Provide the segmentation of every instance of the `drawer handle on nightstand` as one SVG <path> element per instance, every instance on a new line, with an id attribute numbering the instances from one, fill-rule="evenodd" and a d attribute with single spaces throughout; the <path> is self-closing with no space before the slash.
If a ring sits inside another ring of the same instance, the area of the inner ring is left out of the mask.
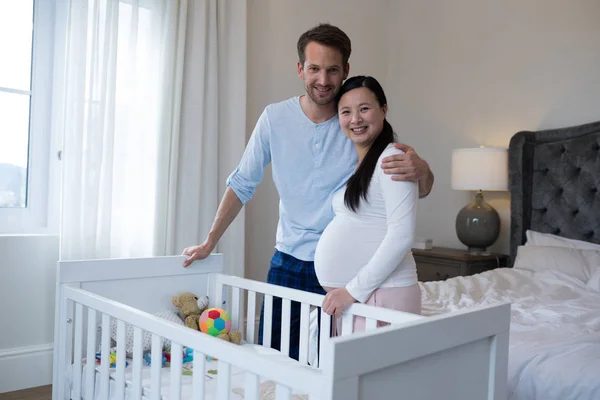
<path id="1" fill-rule="evenodd" d="M 449 274 L 445 274 L 445 275 L 443 278 L 442 275 L 439 273 L 441 272 L 436 272 L 436 275 L 439 279 L 444 280 L 448 279 L 449 278 Z"/>

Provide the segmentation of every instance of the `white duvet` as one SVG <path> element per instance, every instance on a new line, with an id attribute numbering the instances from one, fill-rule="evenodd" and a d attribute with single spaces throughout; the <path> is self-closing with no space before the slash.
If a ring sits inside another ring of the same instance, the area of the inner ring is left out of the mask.
<path id="1" fill-rule="evenodd" d="M 420 283 L 422 291 L 423 315 L 433 315 L 476 306 L 506 301 L 511 302 L 511 320 L 509 350 L 508 395 L 509 400 L 595 400 L 600 399 L 600 292 L 565 274 L 549 271 L 535 273 L 520 269 L 501 268 L 472 276 L 452 278 L 446 281 Z"/>

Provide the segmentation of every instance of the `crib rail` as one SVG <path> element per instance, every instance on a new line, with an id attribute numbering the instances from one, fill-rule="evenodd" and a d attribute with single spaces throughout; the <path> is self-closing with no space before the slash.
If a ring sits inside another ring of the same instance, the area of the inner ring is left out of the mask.
<path id="1" fill-rule="evenodd" d="M 118 259 L 118 263 L 108 259 L 99 259 L 64 261 L 58 262 L 57 283 L 75 283 L 122 280 L 153 277 L 154 278 L 180 276 L 190 276 L 198 274 L 218 273 L 223 271 L 223 254 L 211 254 L 209 257 L 184 269 L 182 265 L 187 256 L 173 256 L 126 258 Z"/>
<path id="2" fill-rule="evenodd" d="M 68 328 L 61 330 L 59 340 L 63 343 L 68 343 L 70 337 L 74 337 L 73 346 L 61 346 L 59 365 L 59 379 L 58 398 L 92 398 L 95 386 L 99 388 L 99 399 L 108 399 L 110 387 L 110 319 L 117 320 L 117 341 L 115 377 L 114 398 L 122 400 L 125 396 L 125 321 L 134 326 L 133 371 L 130 395 L 136 400 L 148 396 L 142 388 L 142 332 L 152 333 L 151 386 L 151 399 L 161 399 L 161 382 L 160 378 L 162 351 L 161 337 L 172 341 L 172 355 L 180 354 L 183 346 L 194 349 L 210 349 L 210 356 L 218 359 L 217 399 L 229 399 L 231 392 L 229 373 L 233 365 L 246 371 L 245 399 L 259 399 L 259 378 L 269 379 L 278 383 L 278 399 L 289 399 L 293 388 L 313 396 L 318 393 L 324 378 L 322 371 L 293 364 L 288 367 L 271 359 L 249 351 L 241 357 L 240 353 L 244 348 L 198 332 L 139 310 L 78 288 L 64 287 L 62 305 Z M 205 352 L 194 350 L 193 399 L 204 399 L 204 388 Z M 171 389 L 168 398 L 174 400 L 181 398 L 182 365 L 180 357 L 172 357 L 170 376 Z M 95 381 L 96 336 L 97 316 L 102 320 L 100 343 L 100 379 Z M 87 324 L 87 333 L 84 337 L 84 328 Z M 251 371 L 261 371 L 259 376 Z M 84 339 L 88 344 L 83 348 Z M 83 365 L 84 358 L 87 368 Z"/>
<path id="3" fill-rule="evenodd" d="M 310 346 L 309 335 L 311 327 L 309 322 L 311 310 L 320 314 L 319 343 L 316 348 L 320 356 L 331 337 L 332 325 L 335 321 L 321 309 L 324 296 L 317 294 L 264 283 L 223 274 L 216 274 L 216 304 L 222 304 L 224 296 L 231 297 L 232 316 L 234 329 L 241 329 L 245 340 L 252 343 L 256 342 L 255 321 L 261 312 L 256 306 L 257 294 L 265 293 L 264 298 L 264 309 L 263 342 L 258 343 L 266 347 L 271 347 L 271 338 L 274 300 L 279 299 L 281 303 L 281 337 L 278 350 L 289 356 L 291 323 L 290 318 L 292 302 L 300 303 L 300 320 L 299 361 L 304 365 L 309 365 L 308 358 Z M 420 320 L 423 316 L 355 303 L 344 312 L 342 322 L 342 331 L 339 336 L 353 334 L 353 323 L 355 318 L 365 318 L 365 324 L 366 330 L 376 329 L 379 321 L 394 324 L 400 324 Z M 245 319 L 242 308 L 245 301 L 247 306 Z"/>
<path id="4" fill-rule="evenodd" d="M 254 343 L 258 342 L 258 337 L 255 324 L 260 314 L 260 307 L 257 307 L 257 296 L 263 296 L 264 311 L 263 342 L 259 344 L 267 348 L 271 347 L 272 320 L 274 315 L 273 306 L 276 300 L 281 300 L 281 337 L 279 349 L 284 355 L 289 355 L 291 322 L 290 321 L 292 302 L 300 302 L 300 321 L 299 362 L 304 365 L 309 365 L 309 320 L 311 310 L 320 313 L 321 327 L 319 332 L 321 345 L 330 337 L 331 323 L 331 318 L 320 309 L 324 296 L 317 294 L 283 287 L 223 274 L 216 274 L 216 284 L 217 304 L 222 303 L 222 296 L 230 296 L 232 300 L 231 308 L 234 327 L 240 327 L 244 338 L 247 342 Z M 245 316 L 242 308 L 245 302 L 247 306 Z"/>

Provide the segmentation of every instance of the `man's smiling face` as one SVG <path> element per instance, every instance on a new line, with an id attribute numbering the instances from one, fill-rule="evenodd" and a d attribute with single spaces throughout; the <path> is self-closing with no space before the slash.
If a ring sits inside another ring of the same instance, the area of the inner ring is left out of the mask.
<path id="1" fill-rule="evenodd" d="M 334 101 L 336 95 L 348 74 L 348 65 L 344 66 L 341 53 L 336 49 L 321 44 L 316 42 L 309 42 L 305 49 L 305 60 L 304 65 L 298 64 L 298 75 L 304 80 L 306 93 L 313 102 L 319 105 L 327 105 Z"/>

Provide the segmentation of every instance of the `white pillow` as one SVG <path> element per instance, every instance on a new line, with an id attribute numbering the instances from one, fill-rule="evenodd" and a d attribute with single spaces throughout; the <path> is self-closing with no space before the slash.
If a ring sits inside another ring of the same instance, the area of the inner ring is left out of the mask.
<path id="1" fill-rule="evenodd" d="M 561 237 L 556 235 L 527 230 L 526 233 L 526 246 L 533 245 L 550 246 L 570 248 L 585 250 L 591 250 L 600 251 L 600 245 L 578 240 Z"/>
<path id="2" fill-rule="evenodd" d="M 134 331 L 134 327 L 130 324 L 126 323 L 125 341 L 126 341 L 125 349 L 128 356 L 132 355 L 133 351 L 134 337 L 133 339 Z M 175 312 L 168 310 L 163 311 L 153 314 L 156 316 L 184 326 L 186 326 L 184 322 Z M 152 344 L 152 334 L 147 331 L 143 331 L 142 340 L 142 350 L 145 352 L 151 350 Z M 111 320 L 111 338 L 115 344 L 115 347 L 111 350 L 116 350 L 117 328 L 117 320 L 113 318 Z M 161 347 L 165 350 L 170 350 L 171 344 L 170 340 L 162 338 L 160 339 Z"/>
<path id="3" fill-rule="evenodd" d="M 576 249 L 575 248 L 550 246 L 529 245 L 518 247 L 515 262 L 513 267 L 517 269 L 522 269 L 534 272 L 540 272 L 551 271 L 560 272 L 579 280 L 584 283 L 588 283 L 592 275 L 600 265 L 600 251 Z"/>

